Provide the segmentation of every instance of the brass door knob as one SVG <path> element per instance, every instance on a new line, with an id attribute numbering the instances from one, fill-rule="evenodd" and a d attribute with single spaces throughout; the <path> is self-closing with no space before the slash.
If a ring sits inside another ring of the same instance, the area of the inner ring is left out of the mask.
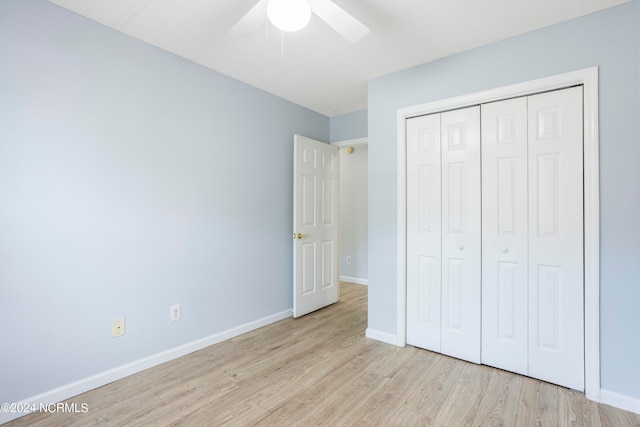
<path id="1" fill-rule="evenodd" d="M 293 236 L 294 239 L 303 239 L 309 236 L 307 235 L 309 234 L 295 233 L 294 233 Z"/>

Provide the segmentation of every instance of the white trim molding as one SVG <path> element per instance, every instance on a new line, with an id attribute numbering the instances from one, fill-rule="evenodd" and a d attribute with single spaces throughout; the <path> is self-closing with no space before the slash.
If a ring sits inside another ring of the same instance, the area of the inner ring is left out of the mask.
<path id="1" fill-rule="evenodd" d="M 346 276 L 339 276 L 339 280 L 343 282 L 347 282 L 352 283 L 363 285 L 368 285 L 368 279 L 358 278 Z"/>
<path id="2" fill-rule="evenodd" d="M 600 393 L 601 398 L 600 402 L 606 404 L 628 411 L 640 414 L 640 399 L 631 397 L 613 392 L 601 388 Z"/>
<path id="3" fill-rule="evenodd" d="M 534 94 L 579 85 L 583 86 L 584 126 L 584 265 L 585 367 L 585 394 L 591 400 L 600 401 L 600 344 L 599 329 L 600 325 L 599 236 L 599 162 L 598 99 L 598 67 L 593 67 L 567 73 L 503 87 L 400 109 L 397 112 L 397 335 L 398 345 L 406 345 L 406 234 L 407 230 L 406 213 L 406 120 L 413 117 L 495 101 Z"/>
<path id="4" fill-rule="evenodd" d="M 397 346 L 405 346 L 405 343 L 400 344 L 400 341 L 396 335 L 391 334 L 371 329 L 372 328 L 367 328 L 365 334 L 366 337 L 389 344 Z"/>
<path id="5" fill-rule="evenodd" d="M 178 358 L 210 346 L 260 328 L 292 316 L 292 308 L 239 326 L 177 347 L 130 363 L 57 388 L 23 400 L 16 405 L 20 407 L 33 407 L 38 408 L 42 405 L 47 405 L 64 401 L 75 396 L 161 364 Z M 0 425 L 28 414 L 28 412 L 16 413 L 0 412 Z"/>

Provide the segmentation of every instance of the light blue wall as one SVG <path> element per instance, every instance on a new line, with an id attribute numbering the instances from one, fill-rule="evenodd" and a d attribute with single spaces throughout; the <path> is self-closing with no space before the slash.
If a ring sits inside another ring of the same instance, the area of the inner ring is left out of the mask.
<path id="1" fill-rule="evenodd" d="M 368 246 L 367 242 L 368 224 L 368 145 L 358 145 L 350 155 L 344 148 L 340 150 L 340 252 L 340 275 L 358 279 L 368 279 Z M 351 256 L 351 264 L 346 263 L 346 256 Z"/>
<path id="2" fill-rule="evenodd" d="M 603 389 L 640 399 L 640 341 L 637 336 L 640 325 L 640 262 L 640 221 L 640 170 L 638 163 L 640 156 L 640 71 L 640 2 L 636 0 L 617 7 L 387 76 L 369 82 L 369 326 L 372 330 L 396 335 L 396 172 L 396 110 L 400 108 L 594 66 L 599 66 L 601 238 L 601 380 Z"/>
<path id="3" fill-rule="evenodd" d="M 330 142 L 335 142 L 366 137 L 368 133 L 368 113 L 366 109 L 337 116 L 331 117 L 330 122 Z"/>
<path id="4" fill-rule="evenodd" d="M 4 0 L 0 2 L 0 298 L 0 403 L 17 401 L 292 307 L 292 142 L 294 133 L 329 141 L 330 119 L 177 57 L 57 7 L 44 0 Z M 126 336 L 111 339 L 111 320 L 126 315 Z M 182 304 L 182 321 L 169 323 L 169 306 Z"/>

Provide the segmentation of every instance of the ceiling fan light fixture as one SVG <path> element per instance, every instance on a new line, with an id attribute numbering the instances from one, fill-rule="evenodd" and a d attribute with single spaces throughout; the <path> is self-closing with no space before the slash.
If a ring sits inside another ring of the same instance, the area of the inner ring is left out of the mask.
<path id="1" fill-rule="evenodd" d="M 270 22 L 282 31 L 291 32 L 297 31 L 305 27 L 311 19 L 311 9 L 306 0 L 270 0 L 267 6 L 267 16 Z"/>

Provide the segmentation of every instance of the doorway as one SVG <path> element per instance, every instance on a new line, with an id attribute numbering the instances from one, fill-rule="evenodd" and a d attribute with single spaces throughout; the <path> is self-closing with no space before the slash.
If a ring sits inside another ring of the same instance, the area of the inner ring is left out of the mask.
<path id="1" fill-rule="evenodd" d="M 368 285 L 368 145 L 367 137 L 331 143 L 339 147 L 340 168 L 339 203 L 339 235 L 340 257 L 339 261 L 340 281 Z"/>

